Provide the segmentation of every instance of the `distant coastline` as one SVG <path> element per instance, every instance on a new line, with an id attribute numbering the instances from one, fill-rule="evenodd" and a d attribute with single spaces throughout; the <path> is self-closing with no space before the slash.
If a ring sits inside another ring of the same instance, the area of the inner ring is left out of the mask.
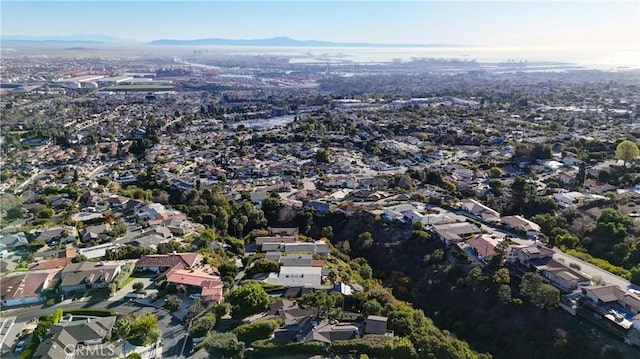
<path id="1" fill-rule="evenodd" d="M 146 45 L 159 46 L 248 46 L 296 47 L 349 47 L 353 48 L 362 47 L 391 47 L 395 48 L 402 47 L 409 47 L 413 48 L 418 47 L 463 47 L 463 45 L 453 44 L 434 43 L 430 44 L 402 44 L 380 43 L 348 42 L 336 42 L 313 40 L 298 40 L 287 37 L 272 37 L 274 38 L 256 39 L 231 39 L 213 38 L 186 40 L 163 39 L 147 42 Z"/>

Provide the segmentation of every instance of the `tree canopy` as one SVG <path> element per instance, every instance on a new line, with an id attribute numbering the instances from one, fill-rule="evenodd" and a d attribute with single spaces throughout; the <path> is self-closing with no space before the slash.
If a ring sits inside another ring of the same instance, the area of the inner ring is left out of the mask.
<path id="1" fill-rule="evenodd" d="M 624 161 L 624 166 L 626 166 L 627 162 L 634 160 L 640 156 L 640 150 L 637 145 L 637 144 L 633 142 L 628 140 L 624 140 L 618 144 L 616 148 L 615 155 L 616 159 Z"/>
<path id="2" fill-rule="evenodd" d="M 249 283 L 239 287 L 230 293 L 228 297 L 228 301 L 232 306 L 233 313 L 241 315 L 249 315 L 261 312 L 267 309 L 270 301 L 268 295 L 259 283 Z"/>

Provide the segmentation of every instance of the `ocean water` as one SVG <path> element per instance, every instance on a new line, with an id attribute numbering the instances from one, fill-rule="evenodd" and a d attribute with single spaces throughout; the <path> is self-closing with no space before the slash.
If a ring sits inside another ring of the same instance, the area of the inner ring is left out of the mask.
<path id="1" fill-rule="evenodd" d="M 358 63 L 371 62 L 411 61 L 413 59 L 427 58 L 484 62 L 518 62 L 522 61 L 531 62 L 559 62 L 575 64 L 591 68 L 606 69 L 614 69 L 618 67 L 640 68 L 640 48 L 523 48 L 455 47 L 404 48 L 400 47 L 355 48 L 341 47 L 332 48 L 304 47 L 247 47 L 222 46 L 218 47 L 208 47 L 208 54 L 241 55 L 257 55 L 290 57 L 292 62 L 321 62 L 325 63 L 354 62 Z"/>

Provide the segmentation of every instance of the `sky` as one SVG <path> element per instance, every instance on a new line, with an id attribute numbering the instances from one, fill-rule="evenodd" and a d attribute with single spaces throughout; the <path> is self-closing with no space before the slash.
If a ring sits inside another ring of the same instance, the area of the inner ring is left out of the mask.
<path id="1" fill-rule="evenodd" d="M 640 0 L 620 1 L 546 1 L 398 1 L 266 1 L 92 1 L 42 1 L 1 0 L 1 36 L 63 36 L 77 34 L 101 34 L 138 41 L 149 41 L 159 39 L 187 39 L 210 38 L 250 39 L 288 36 L 296 39 L 353 42 L 421 44 L 443 43 L 467 46 L 549 48 L 640 48 Z"/>

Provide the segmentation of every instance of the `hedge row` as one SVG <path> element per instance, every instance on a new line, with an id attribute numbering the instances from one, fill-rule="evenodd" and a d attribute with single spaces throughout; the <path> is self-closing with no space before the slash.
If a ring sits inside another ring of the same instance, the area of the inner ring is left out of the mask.
<path id="1" fill-rule="evenodd" d="M 254 358 L 279 357 L 297 355 L 318 355 L 326 353 L 323 343 L 318 342 L 296 343 L 287 343 L 281 344 L 265 340 L 260 340 L 253 342 L 252 346 L 255 350 L 253 354 Z"/>
<path id="2" fill-rule="evenodd" d="M 616 266 L 603 259 L 593 257 L 589 254 L 572 249 L 570 249 L 565 252 L 572 256 L 585 261 L 609 272 L 619 276 L 630 281 L 631 277 L 631 272 L 624 268 Z"/>
<path id="3" fill-rule="evenodd" d="M 121 289 L 123 285 L 126 281 L 131 275 L 133 271 L 134 267 L 134 263 L 130 262 L 129 261 L 115 278 L 114 277 L 113 283 L 115 283 L 117 287 L 117 289 Z"/>
<path id="4" fill-rule="evenodd" d="M 91 308 L 85 309 L 79 308 L 81 309 L 72 309 L 64 310 L 63 313 L 65 315 L 83 315 L 101 317 L 115 316 L 116 314 L 115 310 L 109 309 Z"/>
<path id="5" fill-rule="evenodd" d="M 274 331 L 279 325 L 278 321 L 274 320 L 266 320 L 249 324 L 241 325 L 233 329 L 233 333 L 238 337 L 238 340 L 242 341 L 248 344 L 261 339 L 268 339 L 272 335 Z"/>

